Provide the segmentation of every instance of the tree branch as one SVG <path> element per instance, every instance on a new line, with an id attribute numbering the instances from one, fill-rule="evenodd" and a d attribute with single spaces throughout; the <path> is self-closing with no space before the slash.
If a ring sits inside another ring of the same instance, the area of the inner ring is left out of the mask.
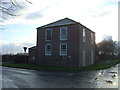
<path id="1" fill-rule="evenodd" d="M 27 0 L 25 1 L 31 4 L 33 3 Z"/>
<path id="2" fill-rule="evenodd" d="M 1 9 L 10 10 L 2 6 L 0 6 Z"/>
<path id="3" fill-rule="evenodd" d="M 14 17 L 13 18 L 17 16 L 21 16 L 19 15 L 17 15 L 19 10 L 22 9 L 24 9 L 26 6 L 25 2 L 30 3 L 28 4 L 32 4 L 33 3 L 28 0 L 24 0 L 24 2 L 22 2 L 15 0 L 0 0 L 0 19 L 3 19 L 1 20 L 0 20 L 1 24 L 0 25 L 0 30 L 1 28 L 2 23 L 6 23 L 4 21 L 9 19 L 10 17 Z"/>
<path id="4" fill-rule="evenodd" d="M 11 4 L 12 3 L 15 7 L 16 5 L 13 0 L 10 0 Z"/>

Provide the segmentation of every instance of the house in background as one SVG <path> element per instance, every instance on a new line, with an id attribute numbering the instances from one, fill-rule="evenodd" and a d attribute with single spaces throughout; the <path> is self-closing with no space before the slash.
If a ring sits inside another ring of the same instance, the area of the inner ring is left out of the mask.
<path id="1" fill-rule="evenodd" d="M 95 63 L 95 32 L 94 32 L 80 23 L 75 21 L 68 18 L 66 18 L 43 26 L 37 28 L 37 48 L 34 49 L 34 47 L 30 48 L 29 58 L 30 56 L 29 61 L 31 63 L 33 63 L 46 66 L 50 66 L 67 67 L 78 67 L 91 65 Z"/>
<path id="2" fill-rule="evenodd" d="M 36 64 L 36 56 L 37 52 L 36 54 L 37 46 L 32 46 L 34 47 L 29 48 L 29 52 L 28 63 L 35 64 Z"/>

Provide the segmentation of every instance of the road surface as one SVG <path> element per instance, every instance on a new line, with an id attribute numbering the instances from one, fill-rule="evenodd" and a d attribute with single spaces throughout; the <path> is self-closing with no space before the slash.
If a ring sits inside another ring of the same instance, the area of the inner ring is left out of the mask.
<path id="1" fill-rule="evenodd" d="M 112 68 L 104 70 L 88 71 L 70 72 L 63 72 L 45 71 L 39 71 L 23 69 L 13 68 L 6 67 L 2 67 L 2 74 L 0 74 L 1 79 L 0 79 L 2 82 L 2 88 L 118 88 L 118 70 L 120 71 L 118 68 L 120 65 L 116 65 L 115 67 L 110 67 Z"/>

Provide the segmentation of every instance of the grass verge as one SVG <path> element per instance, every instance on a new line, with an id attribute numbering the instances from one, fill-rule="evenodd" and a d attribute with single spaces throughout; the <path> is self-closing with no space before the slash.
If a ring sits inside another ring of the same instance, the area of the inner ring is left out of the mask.
<path id="1" fill-rule="evenodd" d="M 102 62 L 99 64 L 89 66 L 78 68 L 68 68 L 56 67 L 44 66 L 29 64 L 20 64 L 6 63 L 1 65 L 4 66 L 18 68 L 28 69 L 37 70 L 41 70 L 46 71 L 44 70 L 49 71 L 79 71 L 94 70 L 98 70 L 110 68 L 111 66 L 115 66 L 116 64 L 120 63 L 120 60 L 112 60 L 110 61 L 106 61 Z"/>

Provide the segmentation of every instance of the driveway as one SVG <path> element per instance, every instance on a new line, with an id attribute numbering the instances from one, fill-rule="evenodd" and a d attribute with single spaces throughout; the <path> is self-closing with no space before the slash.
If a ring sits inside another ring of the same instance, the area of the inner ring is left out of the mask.
<path id="1" fill-rule="evenodd" d="M 2 88 L 118 88 L 118 66 L 120 66 L 120 65 L 116 65 L 115 67 L 110 67 L 112 68 L 104 70 L 88 71 L 70 72 L 63 72 L 45 71 L 39 71 L 23 69 L 13 68 L 6 67 L 2 67 L 2 75 L 0 75 L 0 77 L 2 77 L 1 81 L 2 79 Z"/>

